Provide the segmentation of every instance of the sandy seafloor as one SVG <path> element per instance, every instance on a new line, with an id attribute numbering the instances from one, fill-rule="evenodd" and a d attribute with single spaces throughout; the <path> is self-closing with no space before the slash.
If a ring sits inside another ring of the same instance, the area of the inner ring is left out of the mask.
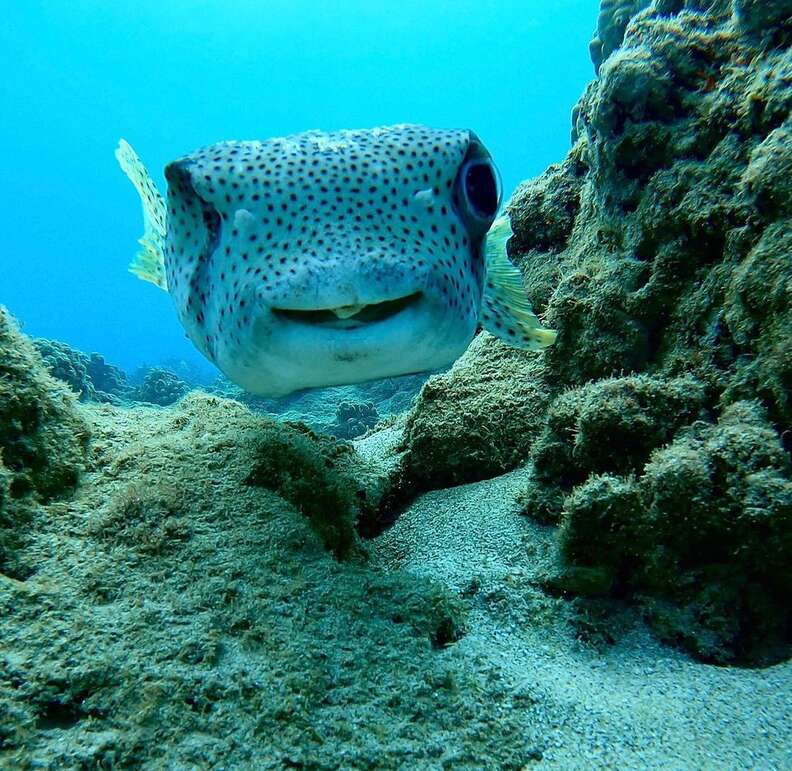
<path id="1" fill-rule="evenodd" d="M 614 645 L 594 648 L 581 643 L 568 625 L 549 622 L 555 611 L 519 598 L 542 574 L 551 559 L 552 530 L 519 515 L 517 496 L 524 485 L 526 470 L 517 470 L 497 478 L 425 494 L 412 503 L 391 529 L 374 541 L 375 560 L 441 581 L 462 592 L 475 581 L 481 601 L 469 617 L 465 636 L 454 645 L 456 663 L 491 661 L 510 678 L 504 686 L 532 701 L 531 731 L 541 730 L 546 746 L 531 768 L 792 769 L 792 660 L 763 670 L 705 665 L 659 642 L 639 623 L 633 624 Z M 378 444 L 389 439 L 376 436 L 355 443 L 360 453 L 377 456 Z M 527 548 L 534 559 L 525 559 Z"/>

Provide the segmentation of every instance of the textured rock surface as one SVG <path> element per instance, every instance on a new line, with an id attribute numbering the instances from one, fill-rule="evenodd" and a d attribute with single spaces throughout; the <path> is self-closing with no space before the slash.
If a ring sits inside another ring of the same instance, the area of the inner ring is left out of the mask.
<path id="1" fill-rule="evenodd" d="M 33 516 L 32 505 L 38 501 L 46 501 L 70 493 L 76 485 L 83 462 L 88 429 L 76 412 L 73 398 L 64 385 L 49 375 L 39 354 L 29 340 L 20 333 L 15 322 L 4 308 L 0 305 L 0 571 L 12 575 L 23 575 L 30 571 L 18 563 L 16 549 L 26 538 Z"/>
<path id="2" fill-rule="evenodd" d="M 669 445 L 654 452 L 639 476 L 592 475 L 565 499 L 560 533 L 562 553 L 569 562 L 604 573 L 613 592 L 638 594 L 652 624 L 664 639 L 682 644 L 706 660 L 722 663 L 733 661 L 773 662 L 788 655 L 787 636 L 792 617 L 788 602 L 792 584 L 789 556 L 792 545 L 792 486 L 789 459 L 756 403 L 742 402 L 727 408 L 716 426 L 696 422 Z"/>
<path id="3" fill-rule="evenodd" d="M 409 421 L 396 489 L 411 491 L 478 479 L 513 467 L 530 456 L 534 466 L 521 499 L 526 513 L 551 524 L 564 512 L 565 532 L 583 531 L 589 505 L 636 518 L 636 529 L 647 528 L 651 483 L 664 452 L 685 454 L 691 431 L 727 436 L 731 406 L 755 400 L 763 416 L 747 421 L 780 454 L 792 449 L 792 87 L 792 33 L 783 3 L 604 3 L 600 23 L 617 32 L 598 73 L 574 111 L 574 145 L 566 159 L 518 189 L 508 206 L 514 232 L 509 252 L 523 272 L 529 296 L 545 325 L 558 331 L 558 341 L 542 354 L 525 354 L 522 371 L 502 364 L 519 355 L 504 353 L 484 335 L 448 375 L 430 380 Z M 784 510 L 790 467 L 779 459 L 756 471 L 745 456 L 745 468 L 732 470 L 733 486 L 711 485 L 712 515 L 726 531 L 736 516 L 733 496 L 762 513 L 744 545 L 719 552 L 717 570 L 706 560 L 691 566 L 689 591 L 672 592 L 671 582 L 617 581 L 607 564 L 623 557 L 617 545 L 595 538 L 602 553 L 597 566 L 581 559 L 577 550 L 566 549 L 567 572 L 550 578 L 547 585 L 621 597 L 647 596 L 657 631 L 709 660 L 770 661 L 782 655 L 790 634 L 787 615 L 771 588 L 781 573 L 735 585 L 728 572 L 740 575 L 761 559 L 760 529 L 775 528 L 774 544 L 790 558 L 789 523 Z M 678 538 L 695 542 L 697 513 L 674 523 Z M 668 485 L 686 486 L 688 466 L 668 463 Z M 531 394 L 540 394 L 536 412 L 517 406 L 516 393 Z M 712 438 L 699 444 L 714 465 L 723 461 L 708 451 Z M 744 610 L 750 605 L 763 608 L 762 623 Z M 648 552 L 630 562 L 634 567 L 654 559 Z M 658 522 L 670 515 L 669 504 L 657 508 Z M 758 473 L 763 492 L 746 480 Z"/>
<path id="4" fill-rule="evenodd" d="M 552 262 L 559 281 L 547 298 L 546 323 L 559 330 L 558 343 L 546 353 L 547 369 L 565 385 L 583 386 L 559 397 L 550 408 L 545 432 L 534 448 L 535 473 L 522 498 L 527 512 L 551 522 L 563 507 L 562 550 L 570 566 L 600 571 L 598 581 L 619 596 L 640 596 L 658 633 L 710 661 L 771 661 L 788 654 L 790 618 L 777 590 L 790 586 L 786 568 L 792 549 L 789 460 L 792 396 L 792 144 L 789 140 L 792 66 L 789 47 L 767 44 L 790 39 L 777 4 L 715 4 L 710 11 L 694 12 L 680 3 L 661 14 L 653 5 L 632 20 L 620 48 L 602 64 L 599 81 L 587 91 L 576 111 L 578 143 L 562 166 L 568 178 L 578 178 L 581 164 L 589 168 L 581 180 L 581 205 L 565 252 L 552 252 L 540 243 L 516 257 L 530 283 L 540 261 Z M 651 373 L 653 396 L 637 412 L 606 392 L 617 382 L 606 379 L 626 370 Z M 528 245 L 533 219 L 514 207 L 515 232 Z M 535 183 L 537 191 L 552 190 L 546 176 Z M 739 400 L 759 398 L 762 407 L 749 408 Z M 553 211 L 552 201 L 544 200 L 543 211 Z"/>
<path id="5" fill-rule="evenodd" d="M 482 333 L 448 373 L 431 378 L 424 386 L 415 407 L 408 417 L 404 433 L 404 453 L 394 477 L 393 496 L 386 499 L 388 507 L 397 506 L 420 491 L 488 478 L 513 468 L 528 456 L 534 436 L 540 429 L 548 397 L 540 358 L 535 354 L 509 348 L 487 333 Z"/>
<path id="6" fill-rule="evenodd" d="M 702 415 L 705 394 L 702 385 L 693 378 L 685 377 L 669 381 L 643 376 L 605 379 L 565 392 L 554 401 L 548 410 L 544 430 L 534 443 L 532 457 L 535 469 L 534 484 L 529 487 L 523 499 L 526 512 L 546 523 L 556 522 L 564 495 L 593 475 L 604 473 L 631 474 L 640 472 L 652 451 L 668 442 L 678 429 Z"/>
<path id="7" fill-rule="evenodd" d="M 597 32 L 590 44 L 590 54 L 597 73 L 601 65 L 622 43 L 627 25 L 631 19 L 636 13 L 649 5 L 652 0 L 602 0 L 597 23 Z"/>
<path id="8" fill-rule="evenodd" d="M 3 463 L 13 477 L 11 482 L 12 494 L 34 493 L 45 500 L 71 490 L 76 483 L 84 455 L 87 427 L 75 412 L 73 399 L 64 386 L 49 376 L 39 355 L 28 339 L 21 335 L 15 323 L 5 309 L 0 308 L 0 449 Z"/>
<path id="9" fill-rule="evenodd" d="M 435 581 L 398 571 L 384 572 L 356 551 L 336 560 L 321 542 L 342 552 L 328 527 L 349 523 L 350 509 L 361 501 L 361 462 L 348 447 L 252 414 L 238 403 L 193 393 L 172 408 L 84 406 L 92 427 L 91 468 L 75 502 L 49 506 L 46 523 L 25 547 L 23 557 L 37 569 L 26 583 L 0 578 L 0 766 L 12 768 L 145 767 L 365 768 L 433 765 L 441 755 L 458 768 L 500 768 L 504 757 L 514 769 L 540 755 L 545 735 L 536 726 L 532 699 L 514 697 L 502 683 L 498 664 L 454 650 L 465 629 L 465 605 L 457 595 Z"/>

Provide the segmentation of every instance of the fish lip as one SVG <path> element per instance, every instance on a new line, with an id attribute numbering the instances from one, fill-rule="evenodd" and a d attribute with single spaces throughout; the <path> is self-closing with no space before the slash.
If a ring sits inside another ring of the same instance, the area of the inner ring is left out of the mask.
<path id="1" fill-rule="evenodd" d="M 356 329 L 389 320 L 420 302 L 424 294 L 420 290 L 400 297 L 373 303 L 360 304 L 361 308 L 358 312 L 339 317 L 336 311 L 350 306 L 341 306 L 336 309 L 328 307 L 309 310 L 305 309 L 293 309 L 272 307 L 270 311 L 275 318 L 292 323 L 297 323 L 317 328 L 345 330 L 350 329 Z"/>

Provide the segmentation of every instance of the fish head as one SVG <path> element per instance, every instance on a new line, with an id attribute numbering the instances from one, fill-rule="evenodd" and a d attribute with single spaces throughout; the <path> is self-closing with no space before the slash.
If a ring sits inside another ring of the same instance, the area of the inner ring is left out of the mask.
<path id="1" fill-rule="evenodd" d="M 311 132 L 268 141 L 230 142 L 213 145 L 171 163 L 165 170 L 168 183 L 165 264 L 168 288 L 189 338 L 232 380 L 253 394 L 279 396 L 304 388 L 351 383 L 439 368 L 452 363 L 467 347 L 478 325 L 485 271 L 483 253 L 486 234 L 500 206 L 500 178 L 487 150 L 473 132 L 406 125 L 359 131 Z"/>

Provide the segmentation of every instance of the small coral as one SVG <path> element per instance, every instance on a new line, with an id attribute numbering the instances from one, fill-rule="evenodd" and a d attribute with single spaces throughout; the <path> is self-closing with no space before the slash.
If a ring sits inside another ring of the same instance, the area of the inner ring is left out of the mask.
<path id="1" fill-rule="evenodd" d="M 113 397 L 121 397 L 128 389 L 125 373 L 120 368 L 106 362 L 103 356 L 97 353 L 90 353 L 87 370 L 96 393 L 97 401 L 114 401 Z"/>
<path id="2" fill-rule="evenodd" d="M 171 405 L 176 402 L 189 392 L 190 386 L 169 370 L 158 367 L 152 367 L 146 372 L 140 385 L 131 392 L 131 397 L 135 400 L 165 406 Z"/>
<path id="3" fill-rule="evenodd" d="M 360 436 L 378 423 L 380 416 L 376 406 L 373 402 L 357 402 L 345 400 L 339 403 L 336 409 L 336 415 L 334 423 L 330 425 L 328 432 L 336 438 L 348 440 Z"/>
<path id="4" fill-rule="evenodd" d="M 77 394 L 81 401 L 116 402 L 122 396 L 126 389 L 125 375 L 120 369 L 107 363 L 101 355 L 94 353 L 88 355 L 63 342 L 44 338 L 32 340 L 51 375 L 65 383 Z"/>
<path id="5" fill-rule="evenodd" d="M 765 216 L 774 217 L 792 212 L 792 121 L 787 125 L 780 127 L 771 132 L 767 136 L 752 152 L 742 178 L 742 183 L 758 210 Z"/>

